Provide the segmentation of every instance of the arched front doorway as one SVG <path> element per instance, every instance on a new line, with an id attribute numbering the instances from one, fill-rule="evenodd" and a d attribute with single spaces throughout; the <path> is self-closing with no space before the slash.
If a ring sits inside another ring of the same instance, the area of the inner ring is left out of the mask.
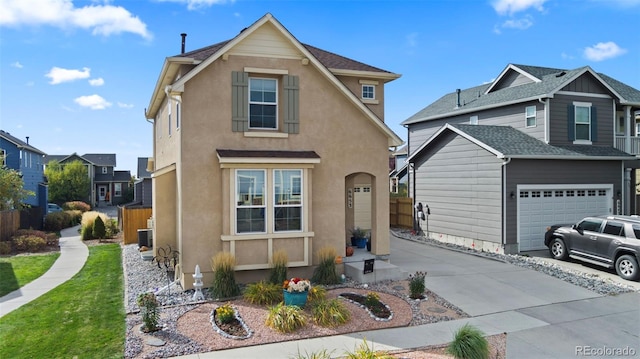
<path id="1" fill-rule="evenodd" d="M 372 244 L 375 240 L 375 231 L 371 230 L 376 227 L 373 221 L 375 211 L 374 188 L 373 176 L 366 173 L 354 173 L 345 177 L 345 186 L 346 190 L 345 201 L 345 233 L 347 244 L 349 244 L 351 235 L 351 230 L 358 227 L 371 234 L 371 238 Z"/>

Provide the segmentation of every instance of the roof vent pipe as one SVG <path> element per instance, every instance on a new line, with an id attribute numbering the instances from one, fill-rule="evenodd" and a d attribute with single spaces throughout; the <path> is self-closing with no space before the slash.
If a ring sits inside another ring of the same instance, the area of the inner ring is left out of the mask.
<path id="1" fill-rule="evenodd" d="M 26 142 L 28 146 L 29 143 L 29 136 L 26 136 Z"/>
<path id="2" fill-rule="evenodd" d="M 181 46 L 181 54 L 184 54 L 185 52 L 185 41 L 187 34 L 185 33 L 181 33 L 181 39 L 182 37 Z"/>
<path id="3" fill-rule="evenodd" d="M 456 110 L 458 107 L 459 109 L 461 105 L 460 104 L 460 95 L 461 91 L 462 90 L 458 89 L 456 91 Z"/>

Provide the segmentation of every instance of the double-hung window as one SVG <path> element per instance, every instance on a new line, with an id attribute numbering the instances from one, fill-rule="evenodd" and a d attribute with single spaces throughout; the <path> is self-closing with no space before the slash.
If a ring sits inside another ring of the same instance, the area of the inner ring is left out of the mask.
<path id="1" fill-rule="evenodd" d="M 526 127 L 535 127 L 536 125 L 536 106 L 527 106 L 525 110 L 525 117 Z"/>
<path id="2" fill-rule="evenodd" d="M 249 78 L 249 128 L 254 129 L 277 129 L 277 80 L 266 78 Z"/>
<path id="3" fill-rule="evenodd" d="M 300 231 L 302 228 L 302 171 L 297 169 L 290 170 L 273 170 L 274 184 L 274 232 L 285 231 Z"/>
<path id="4" fill-rule="evenodd" d="M 236 233 L 262 233 L 266 232 L 266 213 L 265 190 L 265 180 L 266 174 L 264 170 L 237 170 L 236 175 Z"/>
<path id="5" fill-rule="evenodd" d="M 114 186 L 114 197 L 118 197 L 122 196 L 122 183 L 115 183 Z"/>
<path id="6" fill-rule="evenodd" d="M 588 141 L 591 140 L 591 107 L 583 105 L 577 104 L 575 106 L 575 140 L 584 140 Z"/>

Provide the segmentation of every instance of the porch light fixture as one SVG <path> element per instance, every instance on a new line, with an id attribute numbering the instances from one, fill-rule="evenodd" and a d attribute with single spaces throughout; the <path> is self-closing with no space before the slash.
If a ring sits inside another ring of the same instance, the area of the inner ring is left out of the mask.
<path id="1" fill-rule="evenodd" d="M 512 199 L 516 198 L 515 197 L 515 193 L 512 191 L 511 190 L 510 197 Z"/>

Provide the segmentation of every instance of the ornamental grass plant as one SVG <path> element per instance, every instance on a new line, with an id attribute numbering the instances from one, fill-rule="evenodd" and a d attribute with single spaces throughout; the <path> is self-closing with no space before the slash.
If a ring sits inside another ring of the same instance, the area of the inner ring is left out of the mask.
<path id="1" fill-rule="evenodd" d="M 259 282 L 248 284 L 244 291 L 243 296 L 246 301 L 252 304 L 265 305 L 272 305 L 283 300 L 283 294 L 281 285 L 263 281 L 259 281 Z"/>
<path id="2" fill-rule="evenodd" d="M 409 275 L 409 282 L 410 298 L 415 299 L 421 299 L 424 297 L 426 272 L 417 271 L 414 275 Z"/>
<path id="3" fill-rule="evenodd" d="M 314 271 L 312 278 L 312 282 L 326 285 L 339 284 L 341 281 L 339 276 L 336 271 L 335 259 L 337 256 L 337 252 L 335 248 L 326 246 L 328 247 L 321 247 L 318 251 L 319 264 Z"/>
<path id="4" fill-rule="evenodd" d="M 218 299 L 225 298 L 229 298 L 237 296 L 240 294 L 240 289 L 235 279 L 235 258 L 230 252 L 218 252 L 212 259 L 212 269 L 214 273 L 214 279 L 212 285 L 209 289 L 213 297 Z"/>
<path id="5" fill-rule="evenodd" d="M 314 302 L 311 311 L 314 322 L 319 325 L 325 327 L 335 327 L 347 323 L 351 318 L 351 314 L 340 299 L 335 298 L 328 300 L 322 300 Z"/>
<path id="6" fill-rule="evenodd" d="M 477 328 L 467 323 L 463 326 L 455 333 L 453 341 L 448 346 L 445 353 L 452 355 L 457 359 L 488 359 L 490 352 L 488 341 L 484 337 L 484 333 Z"/>
<path id="7" fill-rule="evenodd" d="M 287 270 L 288 256 L 285 250 L 278 250 L 273 253 L 271 260 L 270 267 L 270 273 L 269 282 L 280 285 L 287 277 Z"/>
<path id="8" fill-rule="evenodd" d="M 270 308 L 265 324 L 269 327 L 283 333 L 289 333 L 294 331 L 299 328 L 303 327 L 306 323 L 306 318 L 302 309 L 296 306 L 288 306 L 280 303 L 275 306 Z"/>

